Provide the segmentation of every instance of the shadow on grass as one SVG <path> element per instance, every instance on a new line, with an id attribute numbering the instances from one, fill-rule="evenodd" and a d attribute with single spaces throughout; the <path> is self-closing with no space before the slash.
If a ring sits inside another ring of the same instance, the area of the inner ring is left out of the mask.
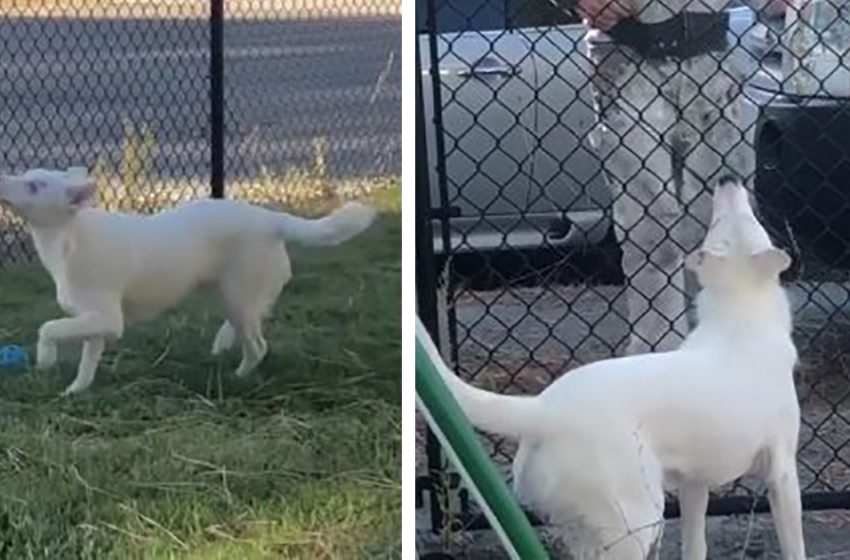
<path id="1" fill-rule="evenodd" d="M 338 249 L 290 249 L 295 273 L 265 326 L 271 353 L 248 379 L 235 379 L 238 351 L 215 359 L 208 353 L 222 316 L 209 297 L 201 295 L 155 321 L 128 326 L 124 339 L 109 347 L 90 391 L 68 400 L 56 396 L 74 377 L 77 353 L 64 347 L 60 364 L 49 372 L 0 373 L 0 558 L 374 558 L 400 555 L 400 219 L 390 203 L 374 228 Z M 0 343 L 16 342 L 33 352 L 37 327 L 45 320 L 59 316 L 50 279 L 39 267 L 27 267 L 0 274 Z"/>

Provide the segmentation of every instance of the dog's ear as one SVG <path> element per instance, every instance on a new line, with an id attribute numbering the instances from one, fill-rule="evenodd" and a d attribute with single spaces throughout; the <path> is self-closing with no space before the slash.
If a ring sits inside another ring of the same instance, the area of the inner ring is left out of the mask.
<path id="1" fill-rule="evenodd" d="M 96 186 L 94 180 L 90 178 L 86 178 L 78 180 L 67 186 L 66 191 L 69 206 L 76 210 L 89 205 L 93 202 L 96 190 Z"/>
<path id="2" fill-rule="evenodd" d="M 686 256 L 684 263 L 685 268 L 701 276 L 712 273 L 725 259 L 725 256 L 704 249 L 700 249 Z"/>
<path id="3" fill-rule="evenodd" d="M 768 277 L 776 276 L 788 269 L 792 262 L 791 257 L 782 249 L 771 247 L 771 248 L 754 253 L 751 257 L 753 265 L 758 273 L 763 276 Z"/>

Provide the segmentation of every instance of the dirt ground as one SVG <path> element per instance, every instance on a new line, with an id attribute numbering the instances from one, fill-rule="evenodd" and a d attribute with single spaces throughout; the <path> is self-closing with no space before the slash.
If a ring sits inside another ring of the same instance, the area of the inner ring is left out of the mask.
<path id="1" fill-rule="evenodd" d="M 457 319 L 458 369 L 466 378 L 472 377 L 479 386 L 510 393 L 537 393 L 560 375 L 584 363 L 613 356 L 629 332 L 620 287 L 579 285 L 461 293 L 453 303 Z M 795 337 L 801 357 L 797 380 L 803 416 L 800 443 L 799 470 L 803 492 L 850 490 L 850 374 L 847 367 L 850 356 L 850 311 L 850 282 L 798 282 L 788 287 L 795 314 Z M 711 558 L 763 557 L 779 557 L 769 515 L 711 518 L 708 531 Z M 850 512 L 807 512 L 805 517 L 808 555 L 819 558 L 850 558 Z M 456 558 L 501 558 L 492 533 L 479 531 L 438 536 L 430 532 L 426 506 L 417 519 L 417 534 L 422 551 L 450 550 Z M 665 536 L 659 559 L 679 558 L 678 521 L 670 521 L 665 528 Z M 485 445 L 499 464 L 507 469 L 514 449 L 509 443 L 485 437 Z M 424 422 L 417 424 L 417 472 L 425 474 Z M 562 547 L 553 547 L 553 558 L 568 558 Z M 441 329 L 443 337 L 449 334 L 445 320 Z"/>
<path id="2" fill-rule="evenodd" d="M 709 518 L 707 524 L 708 560 L 723 560 L 753 558 L 769 560 L 780 558 L 778 543 L 769 514 L 752 516 L 746 515 Z M 805 512 L 804 517 L 804 529 L 808 558 L 813 559 L 845 560 L 850 559 L 850 537 L 847 532 L 850 527 L 850 512 Z M 419 554 L 445 549 L 457 560 L 504 560 L 510 558 L 502 549 L 493 531 L 480 531 L 450 535 L 447 545 L 438 537 L 423 531 L 418 533 Z M 661 547 L 652 560 L 677 560 L 681 558 L 681 540 L 678 520 L 672 520 L 665 524 Z M 553 536 L 544 531 L 541 536 L 553 559 L 570 559 L 568 552 L 554 541 Z"/>

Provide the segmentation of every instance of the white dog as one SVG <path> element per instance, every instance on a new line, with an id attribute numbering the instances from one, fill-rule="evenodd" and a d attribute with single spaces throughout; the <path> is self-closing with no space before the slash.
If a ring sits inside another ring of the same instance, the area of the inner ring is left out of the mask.
<path id="1" fill-rule="evenodd" d="M 195 288 L 204 285 L 216 288 L 224 301 L 227 318 L 216 335 L 212 350 L 215 355 L 239 341 L 244 356 L 235 374 L 242 376 L 250 372 L 264 357 L 268 349 L 262 333 L 262 321 L 292 274 L 284 242 L 290 240 L 313 245 L 335 245 L 351 238 L 368 228 L 375 216 L 373 208 L 350 202 L 325 218 L 309 220 L 236 201 L 196 200 L 152 216 L 110 213 L 90 207 L 95 191 L 94 182 L 83 173 L 36 169 L 17 176 L 0 176 L 0 201 L 28 223 L 39 257 L 55 282 L 58 305 L 71 317 L 47 321 L 39 330 L 36 367 L 47 368 L 56 362 L 57 342 L 82 341 L 82 353 L 76 378 L 64 393 L 81 392 L 91 384 L 106 341 L 121 338 L 126 321 L 151 317 L 174 305 Z"/>
<path id="2" fill-rule="evenodd" d="M 578 558 L 646 559 L 662 527 L 665 489 L 677 491 L 682 513 L 683 559 L 706 559 L 705 520 L 709 489 L 732 481 L 749 472 L 764 478 L 784 560 L 805 559 L 801 520 L 801 501 L 796 465 L 800 413 L 792 373 L 798 356 L 791 338 L 792 320 L 788 301 L 778 276 L 791 262 L 786 253 L 774 247 L 754 215 L 745 188 L 726 179 L 714 191 L 713 222 L 701 249 L 686 260 L 704 288 L 698 299 L 699 325 L 675 351 L 599 361 L 571 371 L 535 397 L 499 395 L 466 385 L 440 361 L 442 375 L 474 426 L 520 441 L 514 464 L 514 485 L 519 498 L 576 539 Z"/>

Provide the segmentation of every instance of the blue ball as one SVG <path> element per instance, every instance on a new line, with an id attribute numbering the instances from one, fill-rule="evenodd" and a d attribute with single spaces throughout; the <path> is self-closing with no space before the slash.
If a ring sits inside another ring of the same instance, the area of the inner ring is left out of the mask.
<path id="1" fill-rule="evenodd" d="M 19 345 L 7 345 L 0 348 L 0 368 L 26 368 L 28 364 L 28 355 Z"/>

